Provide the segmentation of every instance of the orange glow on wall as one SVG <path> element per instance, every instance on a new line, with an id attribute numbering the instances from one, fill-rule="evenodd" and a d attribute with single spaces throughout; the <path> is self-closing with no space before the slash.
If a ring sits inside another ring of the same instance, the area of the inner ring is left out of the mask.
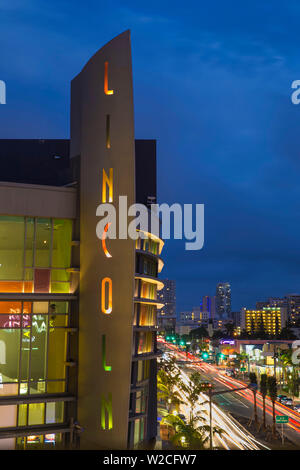
<path id="1" fill-rule="evenodd" d="M 108 202 L 113 202 L 113 168 L 110 168 L 109 171 L 109 178 L 104 168 L 103 170 L 103 174 L 102 191 L 102 203 L 106 203 L 107 201 L 107 185 L 108 187 L 109 196 L 108 198 Z"/>
<path id="2" fill-rule="evenodd" d="M 110 314 L 112 311 L 112 281 L 110 278 L 106 277 L 102 279 L 101 288 L 101 307 L 102 313 L 106 314 Z M 108 288 L 105 288 L 107 284 Z"/>
<path id="3" fill-rule="evenodd" d="M 111 258 L 112 256 L 107 249 L 106 244 L 106 236 L 108 229 L 111 224 L 110 222 L 108 223 L 107 223 L 104 229 L 102 237 L 102 247 L 104 252 L 106 256 L 106 257 Z"/>
<path id="4" fill-rule="evenodd" d="M 107 60 L 104 64 L 104 92 L 106 95 L 110 95 L 114 94 L 114 90 L 109 90 L 108 87 L 108 64 Z"/>
<path id="5" fill-rule="evenodd" d="M 11 293 L 29 293 L 33 292 L 33 282 L 31 281 L 0 281 L 0 292 Z"/>
<path id="6" fill-rule="evenodd" d="M 22 307 L 21 302 L 17 301 L 1 301 L 0 304 L 0 313 L 3 314 L 3 313 L 8 314 L 20 314 L 22 310 Z"/>

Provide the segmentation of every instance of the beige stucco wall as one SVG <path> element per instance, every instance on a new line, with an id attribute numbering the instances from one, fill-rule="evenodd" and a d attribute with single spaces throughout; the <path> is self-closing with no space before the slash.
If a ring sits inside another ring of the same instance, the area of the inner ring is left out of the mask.
<path id="1" fill-rule="evenodd" d="M 45 217 L 66 218 L 76 218 L 76 190 L 71 188 L 12 183 L 0 182 L 0 214 L 5 215 Z"/>
<path id="2" fill-rule="evenodd" d="M 127 447 L 128 420 L 131 371 L 135 244 L 133 240 L 112 240 L 107 242 L 113 258 L 107 258 L 101 248 L 101 242 L 96 235 L 96 224 L 100 219 L 96 215 L 96 208 L 101 203 L 103 167 L 108 175 L 111 167 L 114 173 L 113 204 L 118 210 L 118 196 L 128 195 L 128 205 L 134 204 L 135 195 L 134 132 L 130 33 L 125 32 L 106 45 L 94 55 L 81 72 L 72 82 L 71 105 L 71 158 L 81 154 L 80 193 L 80 293 L 79 336 L 78 421 L 84 429 L 80 436 L 81 449 L 121 449 Z M 112 314 L 101 313 L 101 280 L 106 277 L 112 278 Z M 101 397 L 108 399 L 112 394 L 113 428 L 104 430 L 101 427 Z M 109 61 L 109 88 L 114 90 L 114 95 L 105 95 L 104 90 L 104 62 Z M 101 346 L 103 333 L 106 337 L 106 360 L 113 370 L 107 371 L 103 370 Z M 110 114 L 111 128 L 111 149 L 106 148 L 106 114 Z"/>

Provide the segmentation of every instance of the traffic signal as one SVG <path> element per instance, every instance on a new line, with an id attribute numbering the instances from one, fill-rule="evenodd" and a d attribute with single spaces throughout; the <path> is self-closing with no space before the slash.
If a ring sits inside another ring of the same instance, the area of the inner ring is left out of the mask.
<path id="1" fill-rule="evenodd" d="M 205 350 L 203 353 L 202 351 L 202 358 L 204 359 L 208 359 L 209 355 Z"/>

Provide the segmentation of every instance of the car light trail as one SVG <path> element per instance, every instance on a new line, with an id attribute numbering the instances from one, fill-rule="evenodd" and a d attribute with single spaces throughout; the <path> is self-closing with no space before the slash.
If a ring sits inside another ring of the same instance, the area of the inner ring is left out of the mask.
<path id="1" fill-rule="evenodd" d="M 202 368 L 205 372 L 217 374 L 216 375 L 213 380 L 217 381 L 227 388 L 234 388 L 245 385 L 245 383 L 239 380 L 228 377 L 221 374 L 218 368 L 210 364 L 200 365 L 192 363 L 193 360 L 199 360 L 199 358 L 190 354 L 188 359 L 185 354 L 177 350 L 176 346 L 172 345 L 172 350 L 181 357 L 183 356 L 186 360 L 190 360 L 193 368 L 201 371 Z M 285 415 L 289 415 L 289 422 L 285 425 L 300 434 L 300 415 L 295 411 L 276 401 L 275 403 L 276 407 L 275 412 L 276 416 Z M 249 401 L 252 405 L 254 403 L 253 394 L 250 390 L 239 391 L 233 392 Z M 272 408 L 272 401 L 266 396 L 265 404 L 266 414 L 272 417 L 273 413 Z M 256 396 L 257 400 L 257 406 L 261 411 L 263 408 L 263 400 L 261 395 L 258 391 Z M 168 347 L 170 345 L 164 344 Z"/>
<path id="2" fill-rule="evenodd" d="M 233 419 L 220 409 L 217 405 L 213 403 L 212 408 L 213 426 L 217 426 L 223 430 L 224 434 L 220 435 L 216 433 L 213 437 L 213 443 L 214 447 L 222 447 L 228 450 L 232 449 L 249 450 L 258 450 L 262 447 L 268 448 L 259 443 L 254 437 L 244 431 L 238 426 L 236 424 Z M 200 394 L 201 401 L 195 407 L 195 413 L 199 413 L 203 417 L 205 425 L 209 425 L 209 409 L 208 396 L 204 393 Z M 189 383 L 189 377 L 185 372 L 177 368 L 181 375 L 181 379 L 187 386 Z M 182 405 L 182 410 L 187 417 L 190 413 L 190 409 L 188 405 Z M 187 399 L 186 394 L 180 390 L 184 400 Z"/>

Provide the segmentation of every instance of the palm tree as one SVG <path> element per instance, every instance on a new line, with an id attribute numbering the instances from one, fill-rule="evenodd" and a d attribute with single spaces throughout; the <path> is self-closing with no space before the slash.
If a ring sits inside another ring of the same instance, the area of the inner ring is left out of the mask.
<path id="1" fill-rule="evenodd" d="M 201 393 L 208 390 L 211 384 L 203 383 L 201 376 L 198 372 L 193 372 L 190 377 L 188 384 L 182 383 L 180 385 L 181 389 L 184 393 L 188 402 L 190 410 L 189 424 L 192 424 L 199 419 L 199 415 L 195 415 L 195 407 L 199 402 L 199 398 Z"/>
<path id="2" fill-rule="evenodd" d="M 266 415 L 265 404 L 265 400 L 267 393 L 268 389 L 267 380 L 267 375 L 265 374 L 261 374 L 260 379 L 260 392 L 262 396 L 263 400 L 263 424 L 264 430 L 266 427 Z"/>
<path id="3" fill-rule="evenodd" d="M 286 383 L 288 386 L 288 373 L 287 369 L 294 366 L 292 359 L 292 349 L 289 349 L 281 351 L 280 358 L 283 374 L 283 387 Z"/>
<path id="4" fill-rule="evenodd" d="M 255 373 L 252 372 L 249 374 L 250 384 L 254 386 L 250 387 L 253 393 L 254 399 L 254 418 L 256 424 L 258 422 L 257 411 L 257 404 L 256 400 L 257 388 L 257 378 Z"/>
<path id="5" fill-rule="evenodd" d="M 166 359 L 160 359 L 160 362 L 158 363 L 159 367 L 159 370 L 163 370 L 167 373 L 169 374 L 173 374 L 177 372 L 178 371 L 178 367 L 176 362 L 176 358 L 175 357 L 171 355 Z"/>
<path id="6" fill-rule="evenodd" d="M 194 450 L 202 450 L 208 447 L 205 447 L 209 440 L 209 436 L 210 426 L 203 424 L 199 424 L 199 421 L 206 421 L 203 417 L 199 416 L 191 422 L 185 423 L 178 415 L 170 414 L 166 414 L 162 420 L 162 424 L 166 424 L 173 429 L 173 433 L 171 433 L 171 442 L 177 447 L 182 447 Z M 219 434 L 221 435 L 223 431 L 217 427 L 213 427 L 213 434 Z"/>
<path id="7" fill-rule="evenodd" d="M 269 395 L 272 402 L 273 414 L 273 426 L 272 428 L 274 438 L 276 434 L 276 427 L 275 408 L 275 403 L 277 396 L 277 387 L 276 378 L 273 376 L 269 376 L 267 380 Z"/>
<path id="8" fill-rule="evenodd" d="M 178 389 L 177 390 L 174 388 L 180 386 L 180 372 L 175 373 L 173 374 L 167 373 L 164 369 L 160 369 L 157 374 L 157 386 L 158 392 L 157 394 L 158 400 L 163 400 L 167 405 L 168 411 L 171 411 L 172 406 L 177 407 L 182 403 Z"/>

